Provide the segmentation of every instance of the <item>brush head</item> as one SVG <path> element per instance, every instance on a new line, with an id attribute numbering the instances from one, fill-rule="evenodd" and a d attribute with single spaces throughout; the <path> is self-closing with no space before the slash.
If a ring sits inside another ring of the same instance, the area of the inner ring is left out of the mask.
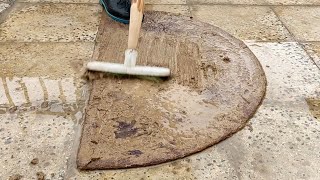
<path id="1" fill-rule="evenodd" d="M 99 61 L 93 61 L 88 63 L 86 67 L 88 71 L 95 71 L 107 73 L 126 75 L 140 76 L 159 77 L 169 77 L 170 75 L 170 69 L 161 67 L 140 66 L 136 66 L 136 61 L 138 56 L 138 52 L 134 49 L 127 49 L 125 52 L 125 57 L 124 64 L 112 63 L 103 62 Z"/>
<path id="2" fill-rule="evenodd" d="M 137 75 L 146 76 L 166 77 L 170 76 L 170 69 L 166 68 L 159 67 L 139 66 L 126 66 L 123 64 L 110 63 L 95 61 L 87 63 L 87 69 L 92 71 L 96 71 L 109 73 L 120 74 L 134 75 L 139 76 Z"/>
<path id="3" fill-rule="evenodd" d="M 81 75 L 82 79 L 83 79 L 91 81 L 106 78 L 112 78 L 121 80 L 128 79 L 138 79 L 151 82 L 154 83 L 162 83 L 170 79 L 170 77 L 164 77 L 148 76 L 134 75 L 136 76 L 126 74 L 108 73 L 95 71 L 85 70 Z"/>

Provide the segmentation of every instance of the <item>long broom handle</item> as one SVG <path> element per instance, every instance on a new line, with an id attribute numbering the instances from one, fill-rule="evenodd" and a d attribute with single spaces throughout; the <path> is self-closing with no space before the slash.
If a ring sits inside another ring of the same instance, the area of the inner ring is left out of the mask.
<path id="1" fill-rule="evenodd" d="M 135 49 L 137 48 L 140 31 L 143 17 L 144 5 L 144 0 L 131 0 L 130 20 L 129 29 L 128 45 L 128 49 Z"/>

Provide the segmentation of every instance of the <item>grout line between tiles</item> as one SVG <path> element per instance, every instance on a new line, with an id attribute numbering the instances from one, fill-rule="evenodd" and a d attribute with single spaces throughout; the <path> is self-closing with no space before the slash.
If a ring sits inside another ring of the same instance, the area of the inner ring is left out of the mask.
<path id="1" fill-rule="evenodd" d="M 312 56 L 310 55 L 308 51 L 303 44 L 298 42 L 297 45 L 298 43 L 298 47 L 299 46 L 304 50 L 307 55 L 311 60 L 316 67 L 320 70 L 320 66 L 316 63 Z"/>
<path id="2" fill-rule="evenodd" d="M 320 69 L 320 68 L 312 57 L 303 45 L 302 42 L 304 41 L 299 41 L 296 37 L 290 30 L 286 25 L 281 19 L 279 14 L 278 14 L 274 8 L 275 7 L 270 7 L 277 17 L 284 27 L 286 30 L 287 28 L 287 30 L 292 37 L 294 41 L 295 40 L 296 41 L 298 46 L 304 50 L 307 55 L 316 67 L 318 67 L 319 71 Z"/>
<path id="3" fill-rule="evenodd" d="M 270 7 L 272 6 L 269 7 L 276 16 L 283 26 L 288 32 L 289 34 L 295 42 L 297 42 L 297 38 L 295 36 L 290 30 L 287 26 L 281 19 L 279 14 L 275 11 L 274 7 Z"/>

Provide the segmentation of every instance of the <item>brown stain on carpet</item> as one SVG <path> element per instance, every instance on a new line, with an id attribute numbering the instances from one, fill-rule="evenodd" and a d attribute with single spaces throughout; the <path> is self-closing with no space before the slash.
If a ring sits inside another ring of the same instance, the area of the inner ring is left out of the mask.
<path id="1" fill-rule="evenodd" d="M 134 120 L 129 123 L 120 121 L 118 121 L 117 130 L 113 133 L 115 133 L 115 137 L 116 139 L 121 138 L 125 138 L 130 137 L 136 134 L 138 129 L 139 128 L 134 127 L 135 123 L 135 121 Z"/>
<path id="2" fill-rule="evenodd" d="M 109 169 L 135 167 L 152 165 L 177 159 L 200 151 L 228 137 L 243 128 L 250 117 L 252 117 L 264 97 L 266 82 L 263 70 L 255 57 L 244 44 L 219 29 L 207 24 L 190 20 L 190 18 L 170 15 L 165 13 L 154 12 L 146 14 L 141 34 L 138 50 L 139 54 L 137 64 L 168 67 L 173 71 L 171 77 L 165 81 L 151 81 L 143 79 L 128 77 L 121 78 L 114 76 L 106 76 L 93 80 L 91 94 L 86 110 L 86 115 L 78 155 L 77 164 L 80 169 Z M 112 62 L 123 63 L 127 40 L 127 26 L 115 22 L 104 16 L 102 20 L 104 27 L 97 40 L 99 53 L 98 60 Z"/>
<path id="3" fill-rule="evenodd" d="M 312 115 L 318 120 L 320 120 L 320 99 L 311 99 L 310 98 L 306 99 L 306 100 L 309 107 L 309 109 Z"/>

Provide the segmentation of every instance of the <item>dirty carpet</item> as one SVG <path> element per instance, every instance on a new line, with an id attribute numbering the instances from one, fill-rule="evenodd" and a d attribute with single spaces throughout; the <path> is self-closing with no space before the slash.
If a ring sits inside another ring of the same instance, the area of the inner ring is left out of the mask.
<path id="1" fill-rule="evenodd" d="M 134 78 L 123 78 L 108 76 L 92 81 L 91 94 L 87 106 L 85 119 L 77 159 L 77 164 L 80 169 L 87 170 L 125 168 L 152 165 L 177 159 L 200 151 L 225 139 L 243 128 L 248 120 L 253 116 L 264 97 L 266 86 L 266 79 L 259 62 L 245 44 L 218 28 L 201 22 L 195 21 L 191 18 L 157 12 L 147 12 L 144 21 L 138 48 L 139 54 L 138 64 L 168 67 L 173 71 L 170 79 L 162 81 Z M 124 59 L 124 52 L 127 43 L 128 27 L 114 22 L 104 15 L 97 41 L 98 60 L 122 63 Z"/>

